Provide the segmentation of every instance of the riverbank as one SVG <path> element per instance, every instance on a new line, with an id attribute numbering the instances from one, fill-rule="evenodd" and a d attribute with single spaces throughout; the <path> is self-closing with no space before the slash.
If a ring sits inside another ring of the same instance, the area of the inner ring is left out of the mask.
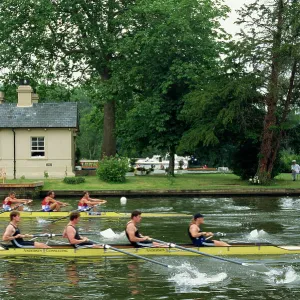
<path id="1" fill-rule="evenodd" d="M 163 175 L 149 176 L 137 176 L 127 177 L 125 183 L 107 183 L 100 180 L 95 176 L 86 176 L 84 183 L 74 185 L 70 184 L 66 184 L 60 179 L 45 179 L 41 192 L 41 196 L 45 195 L 47 191 L 54 190 L 58 196 L 80 196 L 82 191 L 86 190 L 90 191 L 92 195 L 107 196 L 139 196 L 143 195 L 152 196 L 191 196 L 212 195 L 216 196 L 237 195 L 300 195 L 300 180 L 293 182 L 290 174 L 282 174 L 276 177 L 273 183 L 268 186 L 254 185 L 240 179 L 239 177 L 232 174 L 184 174 L 178 175 L 174 178 Z M 8 183 L 17 183 L 32 182 L 35 180 L 9 180 Z"/>

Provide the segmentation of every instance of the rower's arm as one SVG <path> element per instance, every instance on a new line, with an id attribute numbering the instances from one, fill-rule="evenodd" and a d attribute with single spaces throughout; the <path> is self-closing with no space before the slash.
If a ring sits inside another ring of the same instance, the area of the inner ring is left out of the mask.
<path id="1" fill-rule="evenodd" d="M 66 206 L 70 204 L 63 202 L 53 199 L 51 200 L 55 201 L 52 203 L 58 203 L 59 205 Z"/>
<path id="2" fill-rule="evenodd" d="M 15 199 L 17 198 L 9 200 L 14 203 L 29 203 L 33 201 L 30 199 Z"/>
<path id="3" fill-rule="evenodd" d="M 29 237 L 29 235 L 18 234 L 15 236 L 13 236 L 13 235 L 15 231 L 13 227 L 11 226 L 7 226 L 6 230 L 3 235 L 2 240 L 5 241 L 10 241 L 18 238 L 22 238 Z"/>
<path id="4" fill-rule="evenodd" d="M 107 203 L 107 200 L 100 199 L 90 198 L 87 200 L 91 201 L 99 203 L 97 204 L 102 204 Z"/>
<path id="5" fill-rule="evenodd" d="M 129 225 L 128 225 L 127 229 L 127 233 L 129 237 L 129 240 L 132 242 L 141 242 L 146 240 L 150 237 L 146 236 L 138 237 L 135 236 L 135 227 L 131 224 Z"/>
<path id="6" fill-rule="evenodd" d="M 207 233 L 205 232 L 200 232 L 198 231 L 198 227 L 196 226 L 191 226 L 190 228 L 190 232 L 193 238 L 198 238 L 198 237 L 207 235 Z"/>
<path id="7" fill-rule="evenodd" d="M 87 238 L 83 238 L 79 240 L 74 237 L 76 232 L 74 228 L 70 226 L 68 226 L 65 231 L 65 233 L 64 233 L 69 240 L 70 243 L 74 245 L 75 244 L 79 244 L 88 240 Z"/>

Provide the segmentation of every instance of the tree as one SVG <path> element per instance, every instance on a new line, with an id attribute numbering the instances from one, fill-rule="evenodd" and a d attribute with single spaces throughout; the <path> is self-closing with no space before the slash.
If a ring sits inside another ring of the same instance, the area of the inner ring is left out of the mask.
<path id="1" fill-rule="evenodd" d="M 140 26 L 131 16 L 130 11 L 137 1 L 133 0 L 125 0 L 121 1 L 113 0 L 102 1 L 96 0 L 45 0 L 37 1 L 15 0 L 1 0 L 0 5 L 0 37 L 1 41 L 0 54 L 0 68 L 16 73 L 22 76 L 30 74 L 30 78 L 42 78 L 46 81 L 60 81 L 71 82 L 82 81 L 92 78 L 97 82 L 97 88 L 101 90 L 99 101 L 104 105 L 102 154 L 110 156 L 115 154 L 116 150 L 115 123 L 115 109 L 118 98 L 115 87 L 111 83 L 113 74 L 111 67 L 111 61 L 125 58 L 117 56 L 116 45 L 122 38 L 124 33 L 129 31 L 133 34 L 136 28 Z"/>
<path id="2" fill-rule="evenodd" d="M 181 148 L 191 148 L 201 144 L 205 146 L 215 145 L 222 142 L 225 135 L 241 152 L 249 142 L 253 148 L 252 154 L 258 155 L 256 168 L 250 167 L 249 172 L 256 170 L 262 182 L 266 182 L 277 173 L 272 171 L 277 160 L 283 134 L 289 128 L 288 117 L 291 110 L 299 106 L 299 93 L 296 88 L 299 84 L 299 38 L 300 30 L 298 18 L 300 5 L 295 1 L 284 1 L 280 0 L 264 1 L 257 0 L 253 3 L 245 6 L 240 13 L 240 21 L 245 27 L 240 33 L 240 39 L 236 42 L 231 40 L 227 46 L 227 52 L 220 69 L 205 87 L 200 86 L 188 96 L 183 112 L 183 117 L 192 125 L 182 139 Z M 250 176 L 248 172 L 244 172 L 243 177 Z"/>
<path id="3" fill-rule="evenodd" d="M 295 87 L 299 84 L 300 42 L 300 24 L 299 19 L 300 5 L 298 1 L 292 0 L 293 1 L 275 0 L 269 1 L 265 4 L 261 1 L 257 0 L 252 4 L 244 7 L 241 13 L 241 18 L 240 22 L 250 29 L 241 32 L 241 41 L 238 45 L 241 50 L 240 57 L 249 69 L 251 67 L 251 72 L 264 79 L 266 84 L 261 86 L 261 90 L 264 95 L 262 104 L 265 106 L 265 112 L 259 157 L 258 174 L 262 182 L 266 182 L 272 178 L 272 171 L 279 152 L 283 134 L 286 129 L 286 124 L 289 113 L 294 107 L 298 105 L 299 98 L 295 91 Z"/>
<path id="4" fill-rule="evenodd" d="M 223 6 L 218 2 L 209 0 L 202 1 L 192 0 L 171 1 L 152 0 L 151 5 L 146 1 L 142 1 L 138 7 L 139 11 L 133 11 L 140 24 L 145 24 L 134 34 L 128 34 L 120 46 L 119 51 L 120 55 L 127 55 L 126 64 L 113 66 L 117 69 L 121 69 L 120 76 L 127 74 L 120 81 L 125 82 L 130 87 L 133 100 L 126 115 L 120 125 L 119 133 L 126 147 L 141 149 L 149 146 L 165 152 L 169 152 L 170 158 L 170 173 L 174 175 L 174 156 L 181 137 L 187 128 L 184 120 L 180 119 L 180 115 L 184 102 L 184 97 L 199 81 L 204 85 L 209 76 L 218 64 L 219 54 L 223 44 L 217 40 L 224 36 L 217 20 L 226 15 L 227 7 Z M 145 14 L 140 14 L 141 10 Z"/>

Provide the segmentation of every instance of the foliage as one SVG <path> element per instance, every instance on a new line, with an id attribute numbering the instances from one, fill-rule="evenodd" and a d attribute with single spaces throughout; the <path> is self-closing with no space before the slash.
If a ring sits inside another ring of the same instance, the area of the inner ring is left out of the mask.
<path id="1" fill-rule="evenodd" d="M 99 163 L 99 165 L 97 171 L 97 176 L 102 180 L 106 182 L 125 182 L 125 176 L 129 169 L 128 160 L 128 158 L 120 157 L 117 156 L 113 157 L 104 157 Z"/>
<path id="2" fill-rule="evenodd" d="M 141 24 L 149 24 L 142 27 L 134 34 L 128 34 L 121 43 L 119 49 L 120 54 L 127 57 L 126 63 L 114 64 L 114 68 L 123 70 L 120 81 L 127 83 L 126 88 L 131 87 L 132 101 L 127 114 L 120 123 L 118 132 L 122 139 L 122 146 L 127 149 L 134 148 L 139 150 L 148 147 L 154 148 L 161 152 L 169 152 L 172 162 L 178 144 L 184 131 L 187 129 L 185 121 L 179 118 L 184 102 L 184 97 L 197 82 L 207 80 L 217 64 L 222 46 L 220 40 L 224 37 L 216 19 L 226 15 L 227 9 L 218 2 L 207 0 L 199 2 L 194 0 L 180 1 L 166 0 L 168 1 L 153 0 L 150 6 L 148 1 L 141 1 L 137 9 L 133 11 L 140 20 Z M 147 12 L 139 16 L 140 11 Z M 173 172 L 171 163 L 170 165 L 171 173 Z"/>
<path id="3" fill-rule="evenodd" d="M 83 183 L 85 182 L 85 178 L 83 177 L 65 177 L 63 180 L 64 183 L 69 184 L 78 184 Z"/>
<path id="4" fill-rule="evenodd" d="M 77 139 L 77 146 L 80 151 L 80 157 L 87 159 L 99 159 L 101 154 L 101 148 L 103 132 L 102 127 L 103 117 L 103 113 L 99 111 L 96 107 L 92 107 L 91 105 L 86 105 L 86 109 L 82 111 L 80 115 L 79 128 L 79 133 Z"/>
<path id="5" fill-rule="evenodd" d="M 45 179 L 49 178 L 49 174 L 48 171 L 45 170 L 44 173 L 44 177 Z"/>
<path id="6" fill-rule="evenodd" d="M 294 151 L 288 150 L 283 150 L 281 153 L 282 171 L 286 173 L 290 173 L 291 171 L 292 160 L 296 160 L 298 164 L 300 161 L 300 155 L 293 152 Z"/>
<path id="7" fill-rule="evenodd" d="M 234 174 L 240 176 L 243 180 L 247 180 L 257 175 L 258 167 L 258 157 L 259 153 L 260 145 L 259 141 L 255 142 L 252 140 L 248 140 L 239 145 L 236 152 L 234 153 L 232 163 L 230 166 Z M 275 162 L 274 167 L 272 173 L 272 178 L 276 177 L 279 174 L 283 171 L 283 166 L 281 162 L 280 157 L 278 157 Z M 259 176 L 262 184 L 269 184 L 269 180 L 265 181 Z"/>
<path id="8" fill-rule="evenodd" d="M 265 1 L 258 0 L 243 7 L 240 12 L 240 24 L 243 24 L 245 29 L 240 32 L 240 38 L 237 43 L 235 51 L 236 57 L 235 61 L 244 65 L 244 72 L 250 72 L 261 79 L 261 83 L 260 90 L 262 94 L 262 103 L 265 113 L 261 138 L 258 173 L 259 173 L 261 180 L 272 178 L 272 170 L 275 164 L 281 145 L 282 136 L 286 130 L 287 121 L 289 113 L 297 106 L 299 106 L 299 93 L 297 88 L 300 84 L 299 77 L 300 73 L 299 68 L 300 59 L 299 55 L 300 37 L 300 24 L 298 15 L 300 11 L 299 1 L 272 0 L 265 3 Z"/>
<path id="9" fill-rule="evenodd" d="M 253 141 L 249 140 L 243 144 L 239 145 L 239 146 L 233 157 L 233 160 L 231 165 L 230 166 L 234 174 L 240 176 L 242 179 L 247 180 L 250 178 L 255 176 L 257 172 L 257 167 L 258 165 L 257 158 L 259 151 L 259 144 L 257 143 L 253 143 Z"/>

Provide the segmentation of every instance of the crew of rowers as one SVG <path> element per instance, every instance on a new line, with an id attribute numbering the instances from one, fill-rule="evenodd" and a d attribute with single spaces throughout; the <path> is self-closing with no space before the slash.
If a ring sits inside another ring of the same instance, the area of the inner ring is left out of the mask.
<path id="1" fill-rule="evenodd" d="M 12 191 L 5 199 L 3 203 L 3 210 L 6 211 L 13 210 L 10 214 L 10 222 L 6 228 L 2 238 L 3 241 L 10 241 L 16 248 L 51 248 L 46 244 L 34 241 L 24 241 L 24 238 L 34 237 L 33 235 L 25 234 L 21 234 L 18 225 L 21 219 L 19 211 L 12 209 L 19 209 L 16 204 L 28 204 L 33 200 L 20 199 L 16 199 L 15 195 Z M 63 233 L 63 237 L 68 239 L 69 243 L 75 248 L 103 248 L 103 245 L 98 244 L 89 240 L 88 238 L 80 236 L 78 229 L 76 226 L 80 220 L 80 211 L 86 211 L 91 209 L 98 205 L 106 203 L 106 200 L 95 199 L 91 198 L 88 192 L 84 192 L 82 198 L 78 204 L 78 210 L 71 213 L 69 217 L 69 222 L 65 228 Z M 131 213 L 131 219 L 126 225 L 125 231 L 127 238 L 133 247 L 137 248 L 146 247 L 167 247 L 169 246 L 152 241 L 151 237 L 142 235 L 137 228 L 142 219 L 142 213 L 136 210 Z M 188 228 L 188 234 L 194 246 L 200 247 L 207 246 L 231 246 L 223 241 L 212 240 L 213 234 L 212 232 L 203 232 L 200 227 L 204 222 L 204 217 L 201 213 L 196 213 L 193 218 Z M 68 205 L 67 203 L 61 202 L 54 199 L 55 195 L 51 190 L 42 202 L 42 207 L 43 211 L 59 211 L 62 206 Z"/>
<path id="2" fill-rule="evenodd" d="M 23 211 L 25 205 L 29 204 L 34 200 L 30 199 L 17 199 L 14 192 L 10 192 L 8 196 L 4 200 L 2 205 L 3 211 L 9 211 L 16 210 Z M 54 191 L 49 191 L 46 197 L 42 200 L 41 205 L 41 211 L 48 212 L 56 211 L 60 211 L 62 207 L 69 205 L 68 203 L 62 202 L 55 199 L 55 195 Z M 85 191 L 81 199 L 78 204 L 78 211 L 87 211 L 93 209 L 95 210 L 98 205 L 104 204 L 108 201 L 105 200 L 90 198 L 89 192 Z"/>

